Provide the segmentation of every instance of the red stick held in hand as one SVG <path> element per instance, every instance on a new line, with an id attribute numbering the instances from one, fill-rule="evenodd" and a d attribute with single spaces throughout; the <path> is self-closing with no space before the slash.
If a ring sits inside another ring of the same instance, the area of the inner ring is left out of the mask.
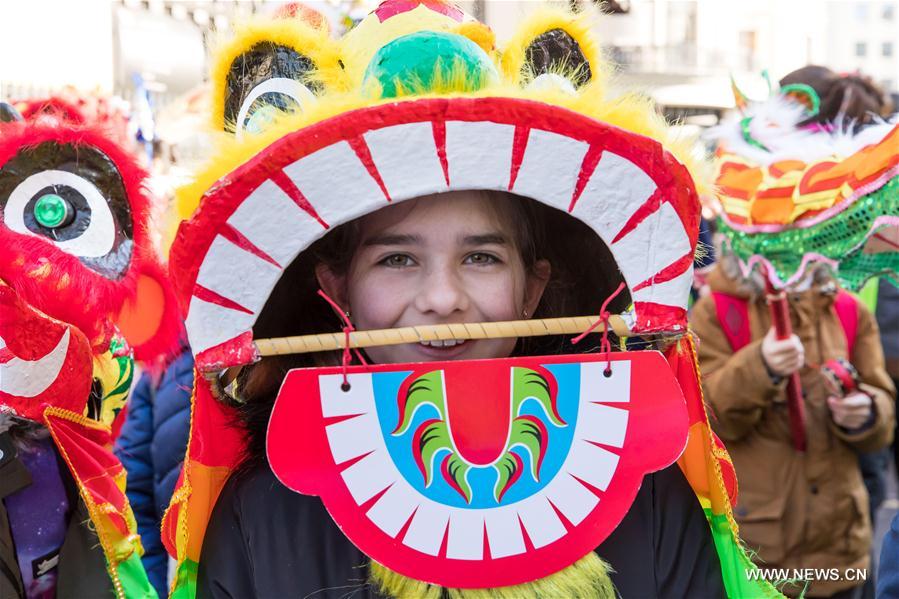
<path id="1" fill-rule="evenodd" d="M 786 391 L 789 417 L 794 448 L 800 452 L 805 452 L 806 448 L 805 417 L 802 388 L 799 373 L 795 372 L 788 376 Z M 762 273 L 765 279 L 766 291 L 766 299 L 777 338 L 781 340 L 791 338 L 792 332 L 788 302 L 785 290 L 777 290 L 770 281 L 767 271 L 763 269 Z"/>

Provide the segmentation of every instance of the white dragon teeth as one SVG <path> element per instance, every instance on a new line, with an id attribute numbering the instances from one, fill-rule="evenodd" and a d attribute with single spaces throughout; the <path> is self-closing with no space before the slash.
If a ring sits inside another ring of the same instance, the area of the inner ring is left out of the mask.
<path id="1" fill-rule="evenodd" d="M 638 164 L 596 144 L 592 149 L 602 154 L 592 171 L 586 168 L 590 143 L 551 131 L 508 123 L 427 120 L 380 127 L 374 125 L 355 141 L 371 154 L 365 160 L 348 141 L 339 141 L 307 154 L 297 150 L 298 158 L 256 187 L 227 218 L 227 227 L 216 220 L 215 226 L 223 229 L 204 252 L 185 323 L 194 353 L 235 341 L 252 328 L 286 266 L 328 228 L 397 201 L 450 189 L 505 189 L 570 213 L 594 229 L 611 251 L 638 304 L 657 304 L 670 308 L 683 308 L 692 278 L 692 267 L 683 261 L 691 252 L 690 239 L 673 203 L 664 201 L 624 235 L 622 230 L 655 193 L 667 192 Z M 520 132 L 528 132 L 523 156 L 513 172 L 514 141 Z M 435 123 L 445 125 L 443 164 L 435 140 Z M 656 275 L 676 263 L 683 267 L 678 276 L 656 279 Z M 247 242 L 238 247 L 225 233 L 234 228 Z M 258 273 L 251 286 L 244 285 L 238 274 L 245 272 Z M 457 341 L 422 343 L 432 347 L 453 347 Z M 312 206 L 315 217 L 297 203 L 300 196 Z M 658 232 L 666 232 L 666 244 L 652 244 Z M 343 197 L 355 198 L 351 203 L 334 200 Z M 578 182 L 586 177 L 579 192 Z"/>
<path id="2" fill-rule="evenodd" d="M 422 341 L 419 343 L 426 346 L 437 347 L 452 347 L 458 344 L 464 343 L 465 340 L 454 339 L 450 340 L 440 340 Z"/>
<path id="3" fill-rule="evenodd" d="M 489 542 L 489 551 L 492 558 L 508 557 L 525 553 L 524 528 L 535 547 L 547 546 L 564 533 L 565 527 L 557 511 L 577 527 L 597 508 L 601 500 L 588 485 L 601 490 L 607 489 L 619 465 L 619 454 L 596 444 L 622 446 L 628 424 L 627 410 L 592 403 L 592 399 L 601 399 L 602 404 L 630 402 L 631 363 L 616 362 L 612 377 L 604 376 L 605 362 L 581 363 L 579 408 L 571 448 L 558 471 L 542 490 L 522 501 L 483 509 L 465 510 L 438 503 L 413 487 L 398 470 L 385 443 L 374 395 L 373 374 L 350 374 L 351 391 L 341 391 L 342 376 L 338 374 L 319 376 L 322 412 L 326 416 L 346 415 L 350 417 L 326 426 L 327 441 L 335 462 L 342 464 L 359 457 L 357 462 L 343 471 L 341 477 L 356 504 L 360 505 L 378 497 L 365 514 L 375 527 L 404 545 L 432 556 L 438 554 L 442 539 L 447 535 L 447 556 L 453 559 L 479 560 L 485 552 L 484 530 Z M 398 536 L 404 525 L 411 522 L 405 536 Z M 445 341 L 423 342 L 423 344 L 444 346 Z"/>

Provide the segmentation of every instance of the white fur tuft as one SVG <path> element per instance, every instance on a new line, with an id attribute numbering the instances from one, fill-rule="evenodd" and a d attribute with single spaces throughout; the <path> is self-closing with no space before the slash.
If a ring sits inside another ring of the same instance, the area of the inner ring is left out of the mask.
<path id="1" fill-rule="evenodd" d="M 890 121 L 879 121 L 856 132 L 853 127 L 837 122 L 832 133 L 822 129 L 800 128 L 799 124 L 806 118 L 803 106 L 779 96 L 764 102 L 752 104 L 745 113 L 731 116 L 719 125 L 711 128 L 704 134 L 705 138 L 717 142 L 725 151 L 742 156 L 763 167 L 782 160 L 798 160 L 809 163 L 829 158 L 843 159 L 870 145 L 880 142 L 899 122 L 899 117 L 895 117 Z M 743 137 L 741 122 L 746 117 L 751 117 L 750 130 L 753 138 L 765 146 L 768 152 L 749 143 Z"/>

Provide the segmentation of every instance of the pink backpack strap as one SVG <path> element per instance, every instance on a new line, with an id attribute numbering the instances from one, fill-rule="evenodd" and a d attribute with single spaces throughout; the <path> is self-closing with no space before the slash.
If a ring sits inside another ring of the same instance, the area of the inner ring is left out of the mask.
<path id="1" fill-rule="evenodd" d="M 718 320 L 727 339 L 732 349 L 736 351 L 749 344 L 751 337 L 749 322 L 748 300 L 726 293 L 713 291 L 712 296 L 715 303 Z"/>
<path id="2" fill-rule="evenodd" d="M 850 362 L 852 360 L 854 347 L 857 335 L 858 321 L 858 304 L 855 298 L 849 293 L 843 290 L 839 290 L 836 295 L 833 306 L 835 312 L 839 320 L 846 339 Z"/>

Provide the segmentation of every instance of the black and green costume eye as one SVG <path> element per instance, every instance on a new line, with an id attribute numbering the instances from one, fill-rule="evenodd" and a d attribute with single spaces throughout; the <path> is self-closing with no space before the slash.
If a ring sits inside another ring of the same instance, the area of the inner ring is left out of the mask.
<path id="1" fill-rule="evenodd" d="M 56 193 L 51 192 L 40 196 L 34 204 L 33 211 L 34 220 L 42 227 L 49 229 L 55 229 L 66 226 L 71 223 L 74 218 L 74 209 L 71 203 L 61 196 Z"/>
<path id="2" fill-rule="evenodd" d="M 530 75 L 535 79 L 545 75 L 560 74 L 564 73 L 574 87 L 579 88 L 588 83 L 592 77 L 591 67 L 577 40 L 568 33 L 562 29 L 553 29 L 543 33 L 532 41 L 525 50 L 525 64 L 529 66 L 531 71 Z"/>
<path id="3" fill-rule="evenodd" d="M 77 257 L 85 266 L 108 278 L 117 279 L 124 275 L 131 261 L 133 232 L 132 216 L 121 175 L 110 158 L 95 148 L 54 142 L 45 142 L 21 150 L 0 168 L 0 206 L 4 225 L 14 232 L 45 238 L 62 250 Z"/>
<path id="4" fill-rule="evenodd" d="M 320 91 L 321 86 L 308 78 L 316 67 L 311 59 L 291 48 L 269 42 L 261 42 L 235 59 L 227 76 L 224 110 L 224 129 L 240 135 L 244 132 L 257 133 L 262 131 L 281 113 L 297 112 Z"/>

